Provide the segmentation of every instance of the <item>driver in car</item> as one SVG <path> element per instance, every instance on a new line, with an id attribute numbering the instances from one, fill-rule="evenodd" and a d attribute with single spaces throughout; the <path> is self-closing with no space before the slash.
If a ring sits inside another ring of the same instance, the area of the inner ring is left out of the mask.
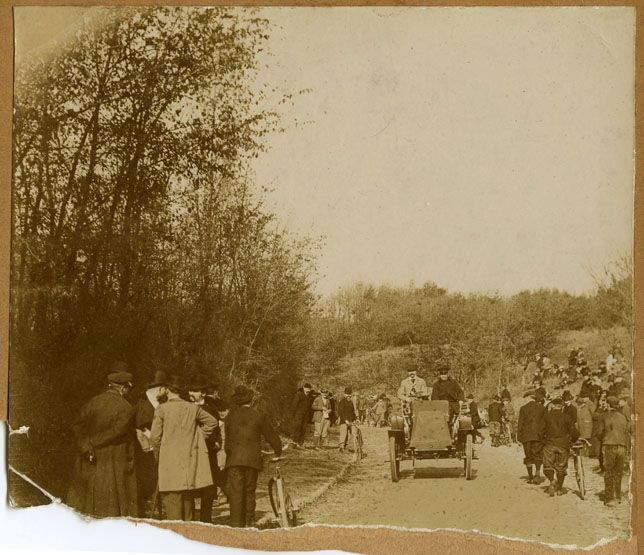
<path id="1" fill-rule="evenodd" d="M 427 385 L 424 379 L 417 377 L 417 372 L 411 369 L 408 373 L 408 377 L 402 380 L 398 392 L 398 398 L 404 403 L 409 403 L 414 399 L 424 397 L 428 395 Z"/>
<path id="2" fill-rule="evenodd" d="M 458 382 L 449 376 L 449 366 L 446 364 L 441 364 L 438 369 L 439 379 L 433 384 L 431 400 L 445 400 L 449 402 L 449 417 L 450 427 L 460 412 L 460 403 L 465 401 L 464 393 Z"/>

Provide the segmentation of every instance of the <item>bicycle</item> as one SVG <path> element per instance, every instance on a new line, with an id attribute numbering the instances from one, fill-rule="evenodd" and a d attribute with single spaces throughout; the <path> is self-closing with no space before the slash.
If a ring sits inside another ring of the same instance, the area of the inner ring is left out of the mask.
<path id="1" fill-rule="evenodd" d="M 576 481 L 578 486 L 579 495 L 582 500 L 584 500 L 586 495 L 585 480 L 582 456 L 581 455 L 581 451 L 591 444 L 586 440 L 581 438 L 571 446 L 571 448 L 574 464 Z"/>
<path id="2" fill-rule="evenodd" d="M 297 511 L 286 489 L 285 483 L 281 474 L 279 462 L 282 457 L 276 457 L 268 460 L 275 465 L 275 472 L 274 476 L 270 478 L 268 485 L 269 496 L 272 509 L 281 526 L 285 528 L 297 526 Z"/>

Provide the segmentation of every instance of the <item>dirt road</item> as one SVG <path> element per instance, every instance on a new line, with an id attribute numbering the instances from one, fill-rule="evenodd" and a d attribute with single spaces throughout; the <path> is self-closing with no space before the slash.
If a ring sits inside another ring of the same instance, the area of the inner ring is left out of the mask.
<path id="1" fill-rule="evenodd" d="M 398 483 L 392 483 L 389 474 L 386 429 L 365 428 L 363 432 L 368 457 L 349 473 L 345 479 L 314 504 L 303 511 L 302 519 L 309 523 L 343 525 L 384 525 L 428 529 L 458 529 L 553 544 L 588 546 L 607 538 L 626 537 L 628 526 L 628 501 L 612 509 L 605 507 L 599 496 L 603 489 L 603 478 L 592 470 L 597 466 L 595 460 L 585 459 L 588 493 L 585 501 L 576 495 L 577 488 L 571 464 L 565 484 L 566 495 L 550 498 L 545 491 L 547 482 L 539 485 L 527 484 L 521 446 L 491 448 L 488 440 L 482 445 L 476 445 L 479 458 L 475 463 L 475 478 L 468 482 L 461 476 L 462 462 L 454 460 L 419 461 L 414 472 L 411 468 L 411 461 L 401 463 L 402 477 Z"/>

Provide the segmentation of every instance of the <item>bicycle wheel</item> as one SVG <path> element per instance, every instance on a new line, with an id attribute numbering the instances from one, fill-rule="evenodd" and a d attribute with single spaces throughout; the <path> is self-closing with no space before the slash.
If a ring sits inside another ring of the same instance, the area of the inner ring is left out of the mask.
<path id="1" fill-rule="evenodd" d="M 276 518 L 280 519 L 281 511 L 280 511 L 278 491 L 277 490 L 277 480 L 271 477 L 268 483 L 268 488 L 270 503 L 273 511 Z"/>
<path id="2" fill-rule="evenodd" d="M 575 464 L 576 481 L 577 481 L 580 498 L 584 501 L 586 492 L 585 487 L 585 479 L 583 466 L 583 462 L 580 454 L 576 454 L 574 458 Z"/>
<path id="3" fill-rule="evenodd" d="M 287 492 L 285 495 L 285 509 L 287 524 L 287 526 L 292 527 L 297 526 L 297 511 L 294 506 Z"/>
<path id="4" fill-rule="evenodd" d="M 473 477 L 473 470 L 472 466 L 473 454 L 473 439 L 471 434 L 468 434 L 466 439 L 465 454 L 465 474 L 466 480 L 471 480 Z"/>

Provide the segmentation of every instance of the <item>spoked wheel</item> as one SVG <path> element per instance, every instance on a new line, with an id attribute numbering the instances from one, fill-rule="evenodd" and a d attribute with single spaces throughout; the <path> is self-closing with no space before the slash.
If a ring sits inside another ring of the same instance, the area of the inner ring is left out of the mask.
<path id="1" fill-rule="evenodd" d="M 397 444 L 396 439 L 393 435 L 389 437 L 389 451 L 391 474 L 391 478 L 392 482 L 398 482 L 400 477 L 400 462 L 397 457 Z"/>
<path id="2" fill-rule="evenodd" d="M 575 469 L 576 473 L 576 482 L 577 480 L 579 494 L 581 499 L 584 500 L 586 492 L 585 487 L 585 480 L 583 464 L 582 460 L 581 455 L 576 455 L 574 458 Z"/>
<path id="3" fill-rule="evenodd" d="M 297 514 L 289 495 L 284 490 L 282 480 L 271 478 L 268 485 L 269 496 L 272 509 L 281 526 L 285 528 L 297 525 Z"/>
<path id="4" fill-rule="evenodd" d="M 473 439 L 471 434 L 466 435 L 465 455 L 465 459 L 464 463 L 465 467 L 465 476 L 467 480 L 471 480 L 473 477 L 473 470 L 472 466 L 473 458 Z"/>

